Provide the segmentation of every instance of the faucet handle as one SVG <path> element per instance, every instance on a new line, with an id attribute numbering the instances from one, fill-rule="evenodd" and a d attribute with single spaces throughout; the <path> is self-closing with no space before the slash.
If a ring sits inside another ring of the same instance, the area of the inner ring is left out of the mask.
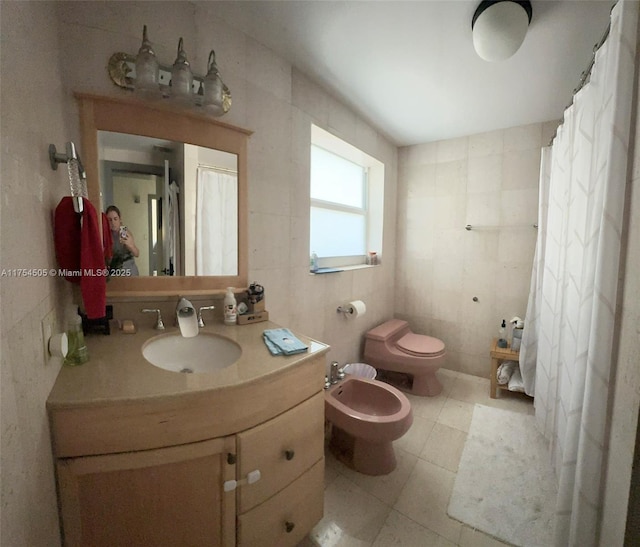
<path id="1" fill-rule="evenodd" d="M 199 328 L 204 328 L 205 324 L 202 317 L 202 311 L 205 310 L 214 310 L 216 306 L 212 305 L 209 305 L 211 306 L 203 306 L 198 309 L 198 324 Z"/>
<path id="2" fill-rule="evenodd" d="M 144 313 L 157 313 L 157 318 L 156 325 L 153 327 L 157 330 L 164 330 L 165 328 L 161 315 L 161 313 L 160 309 L 142 309 L 141 312 Z"/>

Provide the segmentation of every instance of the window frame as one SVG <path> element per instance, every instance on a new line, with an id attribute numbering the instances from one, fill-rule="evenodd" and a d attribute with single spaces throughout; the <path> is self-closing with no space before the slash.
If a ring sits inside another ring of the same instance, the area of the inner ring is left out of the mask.
<path id="1" fill-rule="evenodd" d="M 343 212 L 362 215 L 364 219 L 364 254 L 344 256 L 318 256 L 318 268 L 334 268 L 366 265 L 368 252 L 375 250 L 380 257 L 382 248 L 384 194 L 384 163 L 371 156 L 354 146 L 311 123 L 312 129 L 310 152 L 310 160 L 314 146 L 356 165 L 362 169 L 362 208 L 325 200 L 310 197 L 309 216 L 313 207 L 330 211 Z M 377 172 L 375 189 L 372 189 L 373 170 Z M 311 234 L 309 234 L 309 254 L 315 251 L 311 247 Z M 310 164 L 310 175 L 309 188 L 311 194 L 311 172 L 312 166 Z M 378 215 L 375 220 L 372 215 Z M 372 238 L 372 232 L 377 232 Z M 309 226 L 312 226 L 310 217 Z"/>

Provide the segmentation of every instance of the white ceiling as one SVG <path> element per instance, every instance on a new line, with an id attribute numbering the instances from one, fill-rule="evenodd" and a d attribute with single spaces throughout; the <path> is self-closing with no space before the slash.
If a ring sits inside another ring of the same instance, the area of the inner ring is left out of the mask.
<path id="1" fill-rule="evenodd" d="M 532 0 L 533 18 L 523 45 L 513 57 L 500 63 L 482 61 L 474 52 L 471 33 L 472 16 L 480 0 L 366 1 L 262 1 L 217 2 L 217 13 L 229 24 L 251 36 L 277 53 L 353 108 L 399 145 L 409 145 L 561 118 L 564 108 L 571 102 L 572 92 L 591 59 L 593 47 L 601 38 L 608 24 L 612 0 Z M 221 58 L 219 65 L 223 72 L 224 62 Z"/>

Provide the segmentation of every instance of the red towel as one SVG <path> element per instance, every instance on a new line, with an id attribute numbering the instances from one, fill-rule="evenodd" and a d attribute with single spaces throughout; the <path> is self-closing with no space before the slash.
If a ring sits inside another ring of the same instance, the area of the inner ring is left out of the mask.
<path id="1" fill-rule="evenodd" d="M 106 313 L 106 295 L 105 252 L 103 248 L 103 231 L 104 225 L 100 226 L 95 208 L 87 199 L 83 198 L 84 210 L 82 215 L 75 213 L 73 206 L 73 198 L 68 196 L 62 198 L 55 211 L 54 220 L 54 234 L 56 254 L 60 268 L 67 270 L 66 279 L 74 283 L 79 283 L 87 316 L 91 319 L 104 317 Z"/>

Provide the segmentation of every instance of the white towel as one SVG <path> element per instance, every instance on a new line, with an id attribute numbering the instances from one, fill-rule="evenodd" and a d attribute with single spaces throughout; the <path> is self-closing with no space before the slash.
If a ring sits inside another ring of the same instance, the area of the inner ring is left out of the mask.
<path id="1" fill-rule="evenodd" d="M 498 384 L 503 385 L 508 383 L 513 373 L 516 368 L 517 363 L 513 361 L 505 361 L 498 367 L 497 372 L 497 380 Z"/>
<path id="2" fill-rule="evenodd" d="M 508 388 L 510 391 L 523 392 L 525 391 L 522 376 L 519 367 L 516 367 L 510 379 L 509 378 Z"/>

